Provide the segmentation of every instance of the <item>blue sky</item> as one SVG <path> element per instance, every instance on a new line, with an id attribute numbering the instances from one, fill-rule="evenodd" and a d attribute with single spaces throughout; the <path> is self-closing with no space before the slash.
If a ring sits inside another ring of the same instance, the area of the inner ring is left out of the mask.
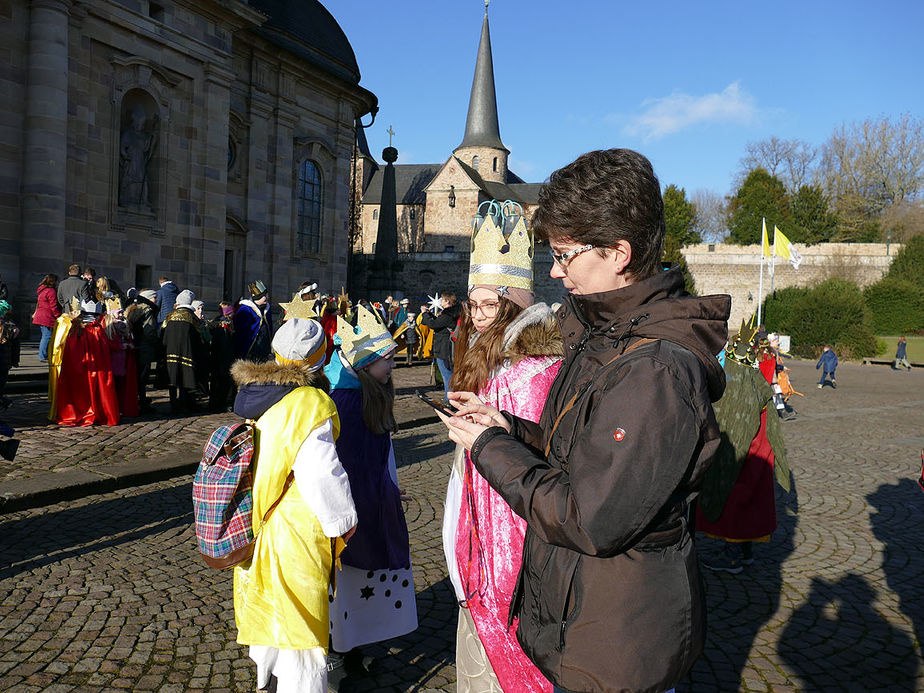
<path id="1" fill-rule="evenodd" d="M 776 136 L 821 145 L 838 125 L 874 117 L 924 113 L 924 39 L 924 1 L 901 2 L 784 0 L 776 3 L 695 1 L 646 3 L 617 0 L 492 0 L 489 10 L 501 136 L 510 153 L 510 167 L 528 182 L 539 182 L 586 150 L 610 147 L 631 147 L 650 157 L 663 185 L 674 183 L 691 192 L 701 188 L 727 195 L 748 142 Z M 351 40 L 362 75 L 361 84 L 378 95 L 381 111 L 366 136 L 377 159 L 388 142 L 387 127 L 393 126 L 400 163 L 443 163 L 462 139 L 484 7 L 483 0 L 322 0 Z"/>

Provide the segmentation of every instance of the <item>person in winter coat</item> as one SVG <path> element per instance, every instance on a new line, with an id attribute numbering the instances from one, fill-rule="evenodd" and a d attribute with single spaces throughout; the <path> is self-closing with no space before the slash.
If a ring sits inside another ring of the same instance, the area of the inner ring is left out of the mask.
<path id="1" fill-rule="evenodd" d="M 441 312 L 435 316 L 426 305 L 421 307 L 421 323 L 434 331 L 432 352 L 443 380 L 444 388 L 447 398 L 450 388 L 450 383 L 453 370 L 453 343 L 451 339 L 451 333 L 456 328 L 461 312 L 461 307 L 458 303 L 455 294 L 448 292 L 443 292 L 440 300 Z"/>
<path id="2" fill-rule="evenodd" d="M 156 320 L 159 310 L 156 304 L 156 293 L 150 289 L 144 289 L 133 297 L 133 302 L 125 311 L 126 320 L 135 346 L 137 350 L 137 383 L 139 410 L 142 413 L 150 413 L 154 410 L 148 398 L 146 389 L 151 369 L 151 363 L 158 361 L 162 346 L 159 334 L 159 326 Z"/>
<path id="3" fill-rule="evenodd" d="M 836 389 L 835 371 L 838 365 L 838 360 L 834 351 L 830 345 L 825 345 L 819 360 L 816 365 L 816 370 L 822 369 L 822 375 L 817 387 L 821 390 L 827 382 L 829 376 L 831 387 Z"/>
<path id="4" fill-rule="evenodd" d="M 687 294 L 679 267 L 662 272 L 660 261 L 665 225 L 660 185 L 648 160 L 633 150 L 615 149 L 587 153 L 553 175 L 541 194 L 533 222 L 535 237 L 547 240 L 554 260 L 550 275 L 561 280 L 569 295 L 557 312 L 564 343 L 565 360 L 551 388 L 538 424 L 482 404 L 473 393 L 449 393 L 452 401 L 463 405 L 455 417 L 444 417 L 452 439 L 469 449 L 474 467 L 527 524 L 522 566 L 511 602 L 511 617 L 518 620 L 517 638 L 526 654 L 559 691 L 666 691 L 686 676 L 705 645 L 705 595 L 687 514 L 719 442 L 719 433 L 712 407 L 725 388 L 724 374 L 715 356 L 726 344 L 730 296 L 696 297 Z"/>
<path id="5" fill-rule="evenodd" d="M 896 353 L 893 366 L 893 370 L 898 370 L 900 366 L 905 368 L 909 371 L 911 371 L 911 366 L 907 357 L 907 342 L 906 338 L 903 334 L 899 339 L 897 345 Z"/>
<path id="6" fill-rule="evenodd" d="M 159 288 L 156 293 L 157 295 L 156 302 L 159 308 L 157 315 L 157 322 L 159 329 L 163 329 L 163 325 L 171 311 L 173 311 L 175 305 L 180 291 L 173 281 L 162 275 L 159 279 Z"/>
<path id="7" fill-rule="evenodd" d="M 444 549 L 452 583 L 460 605 L 456 647 L 457 688 L 460 693 L 500 690 L 522 693 L 552 691 L 552 684 L 526 656 L 516 639 L 516 629 L 510 626 L 510 601 L 521 565 L 526 524 L 475 468 L 469 455 L 459 445 L 451 471 L 443 522 Z M 553 312 L 545 303 L 533 304 L 532 258 L 528 253 L 492 254 L 503 246 L 503 239 L 485 232 L 476 237 L 478 260 L 473 259 L 468 282 L 471 288 L 463 309 L 455 351 L 452 391 L 474 391 L 483 402 L 532 422 L 538 422 L 549 390 L 561 366 L 563 350 L 560 331 Z M 509 270 L 503 277 L 481 273 L 483 263 Z"/>
<path id="8" fill-rule="evenodd" d="M 0 299 L 0 409 L 5 409 L 9 407 L 11 402 L 4 394 L 9 372 L 11 368 L 19 365 L 20 359 L 20 330 L 14 321 L 10 318 L 11 306 L 6 300 Z"/>
<path id="9" fill-rule="evenodd" d="M 44 362 L 48 361 L 48 346 L 50 342 L 54 325 L 61 312 L 57 299 L 57 291 L 58 277 L 54 274 L 46 274 L 37 289 L 37 304 L 33 316 L 32 323 L 40 327 L 41 333 L 41 338 L 39 346 L 39 360 Z"/>
<path id="10" fill-rule="evenodd" d="M 77 298 L 78 301 L 87 300 L 94 300 L 94 293 L 89 282 L 81 274 L 81 270 L 80 266 L 76 264 L 71 264 L 68 269 L 68 276 L 57 285 L 57 298 L 59 306 L 63 312 L 69 312 L 73 309 L 71 303 L 73 298 Z"/>
<path id="11" fill-rule="evenodd" d="M 234 407 L 235 414 L 255 421 L 255 462 L 253 481 L 253 515 L 255 528 L 273 504 L 279 502 L 256 538 L 252 559 L 234 568 L 233 598 L 238 643 L 249 646 L 249 656 L 257 666 L 257 687 L 284 693 L 326 693 L 329 626 L 329 589 L 333 565 L 357 526 L 357 517 L 346 472 L 338 459 L 335 443 L 341 432 L 336 407 L 327 393 L 328 382 L 323 372 L 326 337 L 317 321 L 293 318 L 282 325 L 271 342 L 275 360 L 263 362 L 236 361 L 231 372 L 239 388 Z"/>

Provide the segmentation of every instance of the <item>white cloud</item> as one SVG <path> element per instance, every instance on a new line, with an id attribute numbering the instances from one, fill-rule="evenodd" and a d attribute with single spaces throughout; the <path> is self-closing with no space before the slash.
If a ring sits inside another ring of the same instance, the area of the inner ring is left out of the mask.
<path id="1" fill-rule="evenodd" d="M 740 87 L 739 82 L 735 81 L 720 92 L 698 96 L 677 92 L 665 97 L 645 100 L 642 104 L 643 112 L 630 120 L 623 130 L 627 134 L 641 137 L 646 141 L 656 140 L 698 124 L 713 123 L 725 123 L 748 124 L 756 120 L 759 114 L 754 98 Z"/>

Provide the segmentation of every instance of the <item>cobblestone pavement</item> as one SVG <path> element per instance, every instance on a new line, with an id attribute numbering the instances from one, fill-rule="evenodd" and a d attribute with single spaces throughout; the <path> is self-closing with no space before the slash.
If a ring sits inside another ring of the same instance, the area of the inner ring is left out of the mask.
<path id="1" fill-rule="evenodd" d="M 12 394 L 13 405 L 0 418 L 14 427 L 20 445 L 14 461 L 0 460 L 0 482 L 25 480 L 50 472 L 59 473 L 77 470 L 102 474 L 107 467 L 121 461 L 156 460 L 165 456 L 185 455 L 195 462 L 203 444 L 213 429 L 237 419 L 233 414 L 202 414 L 190 416 L 169 416 L 170 408 L 166 390 L 153 390 L 152 402 L 157 413 L 123 421 L 118 426 L 99 426 L 77 427 L 59 426 L 47 420 L 48 400 L 44 393 Z M 411 368 L 399 368 L 396 372 L 396 415 L 400 421 L 432 415 L 432 410 L 413 397 L 412 391 L 418 387 L 427 387 L 430 381 L 429 365 L 418 365 Z"/>
<path id="2" fill-rule="evenodd" d="M 794 402 L 800 418 L 784 425 L 795 480 L 792 493 L 778 495 L 779 526 L 770 543 L 755 547 L 756 562 L 740 575 L 706 572 L 710 633 L 705 653 L 679 691 L 924 691 L 921 641 L 924 628 L 924 495 L 914 482 L 924 441 L 924 374 L 845 364 L 838 369 L 838 389 L 816 389 L 813 363 L 793 363 L 793 383 L 807 395 Z M 0 691 L 252 691 L 255 672 L 243 648 L 235 644 L 230 575 L 206 569 L 196 556 L 191 525 L 190 481 L 187 477 L 0 517 Z M 411 533 L 420 627 L 414 634 L 368 649 L 377 660 L 372 676 L 343 683 L 343 691 L 399 691 L 454 690 L 453 646 L 456 608 L 444 572 L 440 535 L 441 511 L 451 449 L 439 424 L 404 430 L 395 437 L 401 483 L 414 498 L 405 508 Z"/>

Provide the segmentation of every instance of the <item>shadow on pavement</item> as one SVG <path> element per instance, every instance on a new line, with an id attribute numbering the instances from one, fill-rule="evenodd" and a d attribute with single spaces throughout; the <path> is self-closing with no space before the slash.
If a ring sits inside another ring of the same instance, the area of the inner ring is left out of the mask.
<path id="1" fill-rule="evenodd" d="M 848 573 L 835 582 L 813 577 L 807 600 L 794 611 L 782 633 L 779 643 L 779 656 L 802 681 L 800 691 L 850 690 L 916 691 L 917 663 L 911 640 L 907 634 L 888 623 L 874 608 L 875 591 L 865 578 L 854 573 Z"/>
<path id="2" fill-rule="evenodd" d="M 867 501 L 877 511 L 871 515 L 871 525 L 874 536 L 884 544 L 883 561 L 882 565 L 887 585 L 898 597 L 900 610 L 911 621 L 920 656 L 924 657 L 924 568 L 920 559 L 924 544 L 924 494 L 916 482 L 910 479 L 901 479 L 895 484 L 883 484 L 874 492 L 867 496 Z M 915 460 L 913 472 L 917 474 L 917 465 Z"/>
<path id="3" fill-rule="evenodd" d="M 702 691 L 736 691 L 744 688 L 741 682 L 754 645 L 773 646 L 773 642 L 757 642 L 765 625 L 777 613 L 782 589 L 782 566 L 794 549 L 794 538 L 798 520 L 798 498 L 795 480 L 790 476 L 791 491 L 787 493 L 776 485 L 777 528 L 768 543 L 754 543 L 753 548 L 755 562 L 738 575 L 703 569 L 707 600 L 707 639 L 704 652 L 686 679 L 676 687 L 677 693 L 698 693 Z M 697 541 L 701 561 L 704 544 L 714 543 L 698 534 Z"/>
<path id="4" fill-rule="evenodd" d="M 192 483 L 178 487 L 159 490 L 140 495 L 104 501 L 29 517 L 0 522 L 0 533 L 4 537 L 0 554 L 0 580 L 70 557 L 137 540 L 173 527 L 188 527 L 192 522 Z M 175 508 L 179 505 L 186 510 L 177 515 Z"/>

